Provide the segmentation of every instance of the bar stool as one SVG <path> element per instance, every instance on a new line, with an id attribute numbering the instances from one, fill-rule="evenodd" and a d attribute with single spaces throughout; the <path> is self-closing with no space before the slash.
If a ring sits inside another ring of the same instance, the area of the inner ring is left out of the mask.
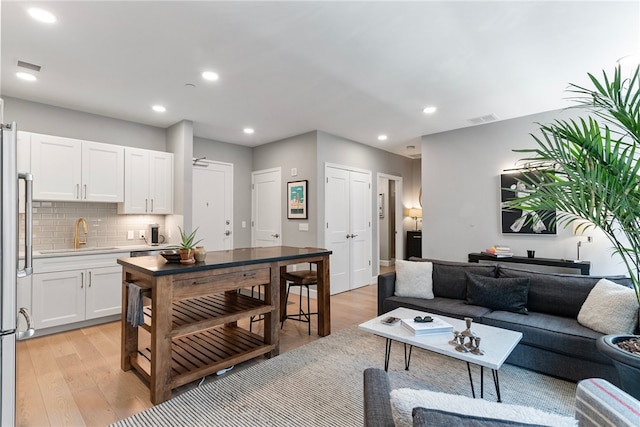
<path id="1" fill-rule="evenodd" d="M 282 309 L 283 313 L 281 325 L 281 329 L 283 328 L 285 320 L 289 319 L 298 321 L 308 323 L 308 334 L 311 335 L 311 316 L 319 314 L 316 312 L 310 312 L 310 294 L 309 287 L 313 285 L 317 285 L 317 272 L 312 270 L 310 265 L 310 270 L 302 270 L 287 272 L 282 274 L 282 278 L 286 279 L 287 285 L 287 289 L 284 307 Z M 300 287 L 299 292 L 299 312 L 296 314 L 287 314 L 287 306 L 290 290 L 292 286 L 296 286 Z M 306 288 L 307 294 L 307 309 L 305 313 L 302 308 L 302 287 Z"/>
<path id="2" fill-rule="evenodd" d="M 257 295 L 258 299 L 263 300 L 263 298 L 262 287 L 265 285 L 255 285 L 251 286 L 251 298 L 254 298 L 255 288 L 257 288 Z M 265 320 L 264 319 L 264 315 L 260 314 L 262 315 L 255 316 L 251 316 L 250 318 L 250 322 L 249 329 L 251 333 L 252 331 L 252 327 L 253 323 L 261 321 Z"/>

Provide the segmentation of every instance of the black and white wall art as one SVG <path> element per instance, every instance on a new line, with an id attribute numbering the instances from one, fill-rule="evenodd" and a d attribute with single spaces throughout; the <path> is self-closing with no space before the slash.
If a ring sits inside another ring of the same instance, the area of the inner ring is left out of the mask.
<path id="1" fill-rule="evenodd" d="M 500 179 L 501 203 L 501 222 L 503 234 L 556 235 L 555 211 L 536 212 L 529 210 L 512 209 L 504 207 L 505 202 L 524 195 L 522 192 L 524 187 L 522 180 L 535 180 L 535 172 L 520 172 L 509 174 L 502 174 Z"/>

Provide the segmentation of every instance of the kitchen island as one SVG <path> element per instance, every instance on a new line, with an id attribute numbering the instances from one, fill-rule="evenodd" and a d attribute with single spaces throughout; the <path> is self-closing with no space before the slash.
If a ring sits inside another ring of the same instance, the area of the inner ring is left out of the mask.
<path id="1" fill-rule="evenodd" d="M 121 330 L 121 368 L 126 371 L 135 368 L 149 383 L 151 403 L 158 404 L 170 398 L 173 389 L 238 363 L 264 355 L 268 357 L 276 356 L 279 352 L 278 334 L 285 294 L 283 290 L 286 284 L 281 275 L 290 264 L 316 263 L 318 276 L 318 335 L 323 336 L 330 335 L 330 303 L 329 258 L 331 251 L 325 249 L 278 246 L 207 252 L 206 261 L 188 265 L 167 262 L 160 256 L 152 256 L 117 259 L 122 268 L 123 281 Z M 129 282 L 141 287 L 144 297 L 144 324 L 134 328 L 127 320 L 129 293 Z M 237 320 L 264 315 L 264 332 L 262 336 L 237 326 Z M 247 296 L 237 290 L 261 285 L 264 289 L 264 299 Z M 139 346 L 139 327 L 149 333 L 148 346 Z"/>

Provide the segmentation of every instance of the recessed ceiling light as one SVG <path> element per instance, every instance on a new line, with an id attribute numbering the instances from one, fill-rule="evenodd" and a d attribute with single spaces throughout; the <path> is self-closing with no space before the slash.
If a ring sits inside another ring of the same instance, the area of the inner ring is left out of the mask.
<path id="1" fill-rule="evenodd" d="M 43 9 L 37 8 L 29 8 L 28 11 L 29 15 L 35 19 L 46 23 L 55 23 L 57 19 L 54 15 L 47 11 Z"/>
<path id="2" fill-rule="evenodd" d="M 158 113 L 166 112 L 166 108 L 164 106 L 160 105 L 156 105 L 152 106 L 152 108 L 155 112 L 160 112 Z"/>
<path id="3" fill-rule="evenodd" d="M 435 112 L 436 112 L 437 108 L 434 106 L 428 106 L 423 109 L 423 113 L 427 114 L 431 114 Z"/>
<path id="4" fill-rule="evenodd" d="M 250 128 L 245 128 L 244 127 L 243 132 L 247 134 L 252 134 L 254 133 L 254 129 Z"/>
<path id="5" fill-rule="evenodd" d="M 37 79 L 38 78 L 34 75 L 29 73 L 23 72 L 17 72 L 16 75 L 19 78 L 23 80 L 30 81 L 36 81 Z"/>
<path id="6" fill-rule="evenodd" d="M 202 76 L 205 80 L 214 81 L 218 80 L 219 78 L 218 74 L 214 72 L 210 71 L 206 71 L 202 73 Z"/>
<path id="7" fill-rule="evenodd" d="M 382 134 L 384 135 L 379 135 L 378 138 L 378 140 L 383 141 L 387 140 L 388 139 L 387 135 Z"/>

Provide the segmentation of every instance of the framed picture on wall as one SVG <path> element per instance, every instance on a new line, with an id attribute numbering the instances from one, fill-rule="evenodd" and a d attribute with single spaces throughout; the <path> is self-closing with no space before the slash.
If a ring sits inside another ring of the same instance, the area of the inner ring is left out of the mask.
<path id="1" fill-rule="evenodd" d="M 307 192 L 308 180 L 302 180 L 300 181 L 288 182 L 287 187 L 287 219 L 308 219 L 307 200 L 308 193 Z"/>
<path id="2" fill-rule="evenodd" d="M 521 172 L 512 174 L 502 174 L 500 179 L 501 191 L 501 212 L 502 234 L 509 234 L 548 235 L 556 235 L 556 227 L 555 220 L 556 214 L 555 210 L 551 211 L 537 212 L 529 210 L 509 209 L 504 207 L 504 202 L 511 200 L 519 196 L 519 192 L 523 191 L 524 185 L 522 181 L 530 183 L 536 182 L 536 176 L 535 172 Z"/>

